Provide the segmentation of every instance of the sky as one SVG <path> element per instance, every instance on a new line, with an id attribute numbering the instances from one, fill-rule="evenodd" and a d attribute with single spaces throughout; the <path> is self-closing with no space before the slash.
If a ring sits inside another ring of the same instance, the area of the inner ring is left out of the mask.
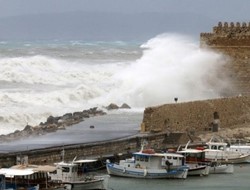
<path id="1" fill-rule="evenodd" d="M 32 39 L 74 39 L 97 40 L 144 40 L 159 34 L 167 32 L 183 33 L 189 35 L 198 36 L 202 32 L 210 32 L 215 25 L 220 21 L 235 22 L 249 22 L 249 14 L 250 0 L 166 0 L 0 0 L 0 40 L 9 39 L 25 40 Z"/>

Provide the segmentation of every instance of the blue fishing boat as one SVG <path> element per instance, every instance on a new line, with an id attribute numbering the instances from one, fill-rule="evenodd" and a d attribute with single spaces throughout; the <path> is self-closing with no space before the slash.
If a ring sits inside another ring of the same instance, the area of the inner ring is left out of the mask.
<path id="1" fill-rule="evenodd" d="M 175 165 L 173 168 L 171 164 L 165 166 L 161 163 L 166 162 L 165 160 L 166 156 L 168 153 L 156 153 L 152 150 L 151 149 L 147 149 L 139 152 L 133 153 L 133 157 L 129 159 L 121 160 L 120 160 L 119 164 L 115 163 L 110 163 L 108 160 L 106 166 L 108 174 L 116 176 L 127 177 L 138 178 L 161 179 L 161 178 L 172 179 L 176 178 L 179 179 L 186 179 L 188 172 L 188 167 L 184 164 L 177 167 Z"/>

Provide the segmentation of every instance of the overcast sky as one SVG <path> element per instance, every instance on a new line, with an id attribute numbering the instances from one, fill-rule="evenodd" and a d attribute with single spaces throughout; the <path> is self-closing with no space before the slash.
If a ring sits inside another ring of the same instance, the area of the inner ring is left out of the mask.
<path id="1" fill-rule="evenodd" d="M 0 0 L 0 26 L 2 31 L 0 31 L 0 39 L 10 39 L 15 38 L 19 39 L 38 38 L 44 39 L 51 38 L 78 38 L 112 40 L 116 39 L 135 39 L 139 37 L 146 38 L 158 34 L 156 33 L 171 32 L 184 33 L 196 35 L 200 32 L 208 32 L 212 30 L 212 27 L 220 21 L 248 22 L 250 15 L 249 11 L 250 5 L 250 0 Z"/>

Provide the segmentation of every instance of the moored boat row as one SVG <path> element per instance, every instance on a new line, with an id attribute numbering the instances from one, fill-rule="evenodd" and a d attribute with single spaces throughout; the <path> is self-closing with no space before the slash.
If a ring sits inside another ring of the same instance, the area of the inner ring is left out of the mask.
<path id="1" fill-rule="evenodd" d="M 121 160 L 117 163 L 108 161 L 106 163 L 106 170 L 108 174 L 97 175 L 93 173 L 86 173 L 86 169 L 85 164 L 95 162 L 96 160 L 74 160 L 70 162 L 63 162 L 56 163 L 52 166 L 47 165 L 41 166 L 25 164 L 21 165 L 17 165 L 10 168 L 0 168 L 1 189 L 18 189 L 22 188 L 32 190 L 46 189 L 57 190 L 79 190 L 83 189 L 87 190 L 100 189 L 108 189 L 108 182 L 110 175 L 133 178 L 156 179 L 185 179 L 189 176 L 207 176 L 210 174 L 230 174 L 234 173 L 234 164 L 248 162 L 250 156 L 245 152 L 240 151 L 239 146 L 237 150 L 230 149 L 227 143 L 209 141 L 206 147 L 189 148 L 189 143 L 183 148 L 179 148 L 174 152 L 156 152 L 152 149 L 144 149 L 143 145 L 141 150 L 133 153 L 131 158 Z"/>
<path id="2" fill-rule="evenodd" d="M 150 149 L 144 149 L 142 147 L 141 151 L 133 153 L 133 157 L 125 160 L 120 160 L 119 163 L 110 163 L 108 160 L 106 166 L 108 174 L 118 176 L 124 177 L 143 178 L 148 178 L 185 179 L 189 176 L 206 176 L 210 174 L 232 174 L 234 171 L 234 164 L 239 163 L 245 163 L 249 161 L 250 155 L 242 153 L 239 151 L 235 151 L 231 150 L 227 147 L 227 143 L 219 142 L 215 142 L 209 141 L 206 147 L 198 147 L 195 149 L 188 148 L 188 142 L 184 149 L 180 150 L 178 149 L 174 154 L 173 152 L 159 153 L 154 152 L 154 150 Z"/>

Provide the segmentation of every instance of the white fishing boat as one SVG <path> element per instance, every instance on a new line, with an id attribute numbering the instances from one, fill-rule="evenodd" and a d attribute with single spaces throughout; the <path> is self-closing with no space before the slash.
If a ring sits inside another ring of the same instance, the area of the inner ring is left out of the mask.
<path id="1" fill-rule="evenodd" d="M 206 158 L 206 152 L 205 152 L 203 147 L 197 147 L 196 149 L 188 148 L 190 141 L 189 141 L 183 150 L 179 151 L 179 147 L 177 151 L 177 152 L 182 154 L 185 156 L 187 165 L 191 164 L 193 166 L 194 170 L 192 173 L 192 170 L 189 170 L 190 175 L 197 175 L 202 174 L 200 175 L 217 174 L 225 174 L 229 173 L 229 174 L 234 172 L 234 166 L 233 164 L 225 163 L 224 164 L 217 161 L 208 161 Z M 198 166 L 206 166 L 206 167 L 202 172 L 202 169 L 198 170 L 199 167 Z M 197 165 L 197 171 L 195 171 L 195 168 Z M 200 171 L 201 173 L 198 172 Z"/>
<path id="2" fill-rule="evenodd" d="M 120 160 L 119 164 L 115 163 L 110 163 L 108 160 L 106 166 L 108 174 L 118 176 L 124 177 L 141 178 L 155 179 L 166 178 L 170 178 L 175 179 L 173 178 L 182 179 L 186 179 L 188 172 L 188 168 L 186 165 L 182 165 L 177 167 L 176 166 L 172 166 L 172 164 L 163 165 L 166 161 L 165 162 L 166 153 L 156 153 L 152 150 L 151 149 L 147 149 L 139 152 L 133 153 L 133 157 L 129 159 L 124 160 Z"/>
<path id="3" fill-rule="evenodd" d="M 48 177 L 47 172 L 50 172 L 55 170 L 56 168 L 52 166 L 46 165 L 16 165 L 9 168 L 1 168 L 0 170 L 1 182 L 1 189 L 10 189 L 14 190 L 17 189 L 42 190 L 40 189 L 49 190 L 64 190 L 64 188 L 63 184 L 59 183 L 51 183 L 48 181 Z"/>
<path id="4" fill-rule="evenodd" d="M 206 158 L 208 161 L 215 161 L 221 163 L 234 163 L 232 164 L 239 163 L 245 163 L 249 161 L 250 155 L 235 151 L 230 150 L 230 149 L 227 143 L 221 142 L 213 142 L 210 140 L 207 144 L 206 142 L 207 147 L 208 148 L 204 149 Z"/>
<path id="5" fill-rule="evenodd" d="M 205 160 L 205 152 L 204 152 L 201 150 L 189 148 L 188 147 L 190 143 L 190 141 L 189 141 L 184 148 L 180 150 L 181 147 L 178 147 L 177 152 L 178 153 L 184 156 L 185 160 L 185 162 L 189 167 L 188 175 L 191 176 L 205 176 L 209 175 L 210 163 Z"/>
<path id="6" fill-rule="evenodd" d="M 185 162 L 189 168 L 188 172 L 188 176 L 205 176 L 209 175 L 210 165 L 210 163 L 205 161 L 205 152 L 204 152 L 201 150 L 193 149 L 189 149 L 185 148 L 184 150 L 178 151 L 177 152 L 185 157 Z"/>
<path id="7" fill-rule="evenodd" d="M 209 174 L 230 174 L 234 173 L 234 165 L 232 164 L 222 164 L 218 162 L 212 162 L 210 168 L 209 172 L 211 173 Z"/>
<path id="8" fill-rule="evenodd" d="M 55 164 L 56 165 L 56 169 L 55 171 L 48 174 L 52 181 L 56 182 L 57 181 L 64 184 L 64 186 L 65 190 L 88 190 L 107 189 L 108 185 L 108 181 L 109 175 L 97 175 L 93 173 L 85 173 L 83 164 L 94 162 L 96 160 L 78 160 L 70 163 L 67 163 L 63 161 Z"/>
<path id="9" fill-rule="evenodd" d="M 235 144 L 231 145 L 230 144 L 229 150 L 236 151 L 234 152 L 239 152 L 243 154 L 250 154 L 250 145 Z"/>
<path id="10" fill-rule="evenodd" d="M 248 144 L 244 144 L 238 143 L 240 144 L 234 144 L 230 145 L 229 150 L 232 151 L 238 152 L 242 154 L 246 154 L 250 155 L 250 145 Z M 248 162 L 250 162 L 250 156 L 247 161 Z"/>

